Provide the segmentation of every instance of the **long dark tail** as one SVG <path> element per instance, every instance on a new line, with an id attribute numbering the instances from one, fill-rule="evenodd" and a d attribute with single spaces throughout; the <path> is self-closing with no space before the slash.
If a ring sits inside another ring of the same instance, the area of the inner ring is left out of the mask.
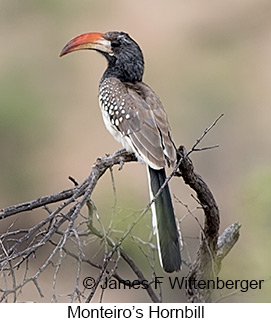
<path id="1" fill-rule="evenodd" d="M 181 260 L 179 239 L 179 235 L 177 227 L 172 203 L 168 185 L 167 184 L 158 197 L 152 205 L 153 225 L 156 226 L 157 239 L 159 256 L 162 267 L 167 272 L 179 271 L 181 267 Z M 156 170 L 148 166 L 149 181 L 150 191 L 150 195 L 151 199 L 154 197 L 166 179 L 165 169 L 160 169 Z"/>

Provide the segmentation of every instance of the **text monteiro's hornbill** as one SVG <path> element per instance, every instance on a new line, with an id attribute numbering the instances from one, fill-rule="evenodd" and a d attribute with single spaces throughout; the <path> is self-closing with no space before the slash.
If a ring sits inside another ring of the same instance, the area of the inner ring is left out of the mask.
<path id="1" fill-rule="evenodd" d="M 165 165 L 174 166 L 176 159 L 176 150 L 172 138 L 167 116 L 160 100 L 151 88 L 142 81 L 144 62 L 142 51 L 136 42 L 127 34 L 123 32 L 108 32 L 106 33 L 86 33 L 72 39 L 61 51 L 60 56 L 80 49 L 93 49 L 104 55 L 108 62 L 108 66 L 100 82 L 99 89 L 99 101 L 105 125 L 114 138 L 124 146 L 127 151 L 134 152 L 138 159 L 147 165 L 151 200 L 155 195 L 166 179 Z M 167 184 L 158 197 L 152 205 L 153 223 L 157 236 L 159 256 L 162 267 L 167 272 L 180 271 L 181 263 L 179 235 L 168 185 Z"/>

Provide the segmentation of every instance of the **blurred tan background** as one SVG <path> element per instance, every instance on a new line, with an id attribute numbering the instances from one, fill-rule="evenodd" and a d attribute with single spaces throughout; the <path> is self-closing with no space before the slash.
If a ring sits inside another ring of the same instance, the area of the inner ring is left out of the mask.
<path id="1" fill-rule="evenodd" d="M 222 113 L 226 115 L 205 139 L 201 146 L 220 144 L 218 149 L 193 154 L 192 159 L 197 171 L 206 181 L 214 193 L 221 212 L 221 232 L 232 223 L 238 220 L 242 225 L 240 239 L 223 263 L 223 267 L 219 277 L 223 279 L 266 279 L 264 287 L 261 291 L 235 294 L 224 300 L 230 302 L 262 302 L 271 301 L 271 237 L 271 103 L 270 96 L 271 74 L 271 2 L 267 0 L 190 1 L 170 0 L 130 1 L 78 0 L 0 0 L 0 208 L 61 190 L 70 187 L 69 174 L 81 182 L 89 173 L 95 159 L 120 147 L 105 129 L 98 106 L 97 93 L 99 80 L 106 66 L 105 59 L 97 53 L 84 51 L 59 59 L 58 55 L 63 46 L 73 37 L 83 32 L 118 30 L 126 31 L 139 43 L 144 53 L 146 66 L 144 79 L 159 95 L 167 111 L 176 145 L 184 144 L 188 150 L 205 129 Z M 144 167 L 134 163 L 125 166 L 121 172 L 114 171 L 120 210 L 136 210 L 144 208 L 148 200 L 147 181 Z M 108 173 L 100 182 L 93 197 L 101 217 L 110 217 L 113 201 L 112 187 Z M 199 231 L 197 223 L 188 216 L 182 222 L 182 229 L 187 248 L 192 257 L 196 250 Z M 172 179 L 171 192 L 192 209 L 197 205 L 180 179 Z M 149 300 L 145 294 L 135 291 L 130 293 L 110 292 L 105 296 L 105 301 L 127 301 L 136 302 Z M 164 295 L 166 301 L 184 301 L 184 297 L 176 298 L 176 291 L 167 290 Z M 188 212 L 176 202 L 175 209 L 180 219 Z M 26 294 L 25 300 L 45 301 L 36 295 Z M 150 215 L 146 215 L 141 225 L 150 227 Z M 18 216 L 20 224 L 24 225 L 24 220 Z M 202 220 L 202 214 L 197 211 L 197 216 Z"/>

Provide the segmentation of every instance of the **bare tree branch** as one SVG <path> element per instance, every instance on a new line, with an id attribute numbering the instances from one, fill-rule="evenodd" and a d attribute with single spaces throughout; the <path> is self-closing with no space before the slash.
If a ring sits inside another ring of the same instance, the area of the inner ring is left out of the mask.
<path id="1" fill-rule="evenodd" d="M 98 158 L 96 163 L 93 165 L 92 170 L 88 178 L 79 185 L 73 188 L 65 190 L 55 194 L 47 195 L 31 201 L 22 203 L 5 208 L 0 210 L 0 220 L 8 217 L 12 215 L 27 211 L 33 210 L 37 208 L 65 200 L 70 199 L 68 203 L 74 202 L 78 197 L 82 196 L 86 189 L 86 187 L 90 186 L 88 191 L 92 192 L 99 179 L 104 173 L 107 169 L 117 164 L 122 165 L 126 162 L 137 161 L 135 155 L 130 153 L 125 152 L 123 151 L 118 151 L 108 157 Z"/>
<path id="2" fill-rule="evenodd" d="M 236 223 L 226 229 L 218 240 L 220 219 L 219 210 L 213 195 L 209 188 L 202 178 L 194 172 L 194 168 L 192 162 L 188 156 L 184 147 L 182 145 L 178 151 L 181 162 L 179 169 L 180 173 L 183 178 L 185 183 L 191 187 L 196 192 L 198 200 L 203 209 L 205 217 L 204 227 L 201 231 L 201 236 L 200 243 L 196 258 L 189 268 L 187 279 L 191 281 L 197 281 L 201 280 L 206 281 L 215 279 L 221 268 L 221 262 L 237 241 L 239 236 L 240 224 Z M 188 285 L 186 291 L 187 297 L 189 302 L 210 302 L 211 300 L 212 290 L 206 289 L 199 289 L 194 285 Z"/>
<path id="3" fill-rule="evenodd" d="M 201 234 L 198 252 L 194 261 L 184 261 L 189 267 L 188 279 L 206 280 L 215 278 L 221 268 L 221 263 L 237 241 L 239 236 L 240 224 L 236 222 L 225 230 L 219 238 L 219 227 L 220 221 L 219 210 L 213 195 L 208 186 L 200 176 L 194 172 L 194 167 L 189 156 L 194 152 L 216 148 L 216 145 L 198 148 L 199 144 L 223 116 L 222 114 L 205 130 L 188 152 L 182 145 L 178 150 L 178 158 L 176 166 L 170 174 L 151 202 L 140 212 L 127 229 L 119 238 L 112 237 L 113 218 L 107 230 L 103 225 L 92 200 L 91 196 L 99 180 L 108 169 L 110 170 L 114 199 L 113 215 L 116 211 L 117 197 L 112 167 L 117 164 L 121 170 L 125 163 L 137 160 L 134 154 L 121 150 L 102 158 L 98 158 L 92 168 L 88 177 L 80 184 L 73 178 L 69 178 L 75 186 L 55 194 L 47 195 L 31 201 L 18 204 L 0 210 L 0 220 L 35 209 L 44 208 L 48 213 L 47 217 L 28 229 L 13 229 L 11 225 L 4 233 L 0 234 L 0 272 L 5 286 L 0 288 L 0 301 L 7 301 L 11 299 L 16 302 L 24 286 L 32 282 L 41 298 L 43 294 L 39 281 L 39 277 L 49 266 L 53 266 L 54 272 L 52 279 L 52 302 L 57 302 L 57 281 L 64 259 L 70 257 L 76 260 L 76 271 L 74 277 L 74 286 L 71 292 L 67 295 L 71 302 L 84 299 L 87 303 L 92 301 L 99 285 L 104 279 L 112 277 L 125 286 L 129 286 L 129 280 L 122 278 L 118 273 L 119 262 L 123 259 L 138 279 L 139 284 L 149 283 L 146 289 L 147 294 L 153 302 L 161 302 L 161 295 L 157 296 L 151 285 L 152 280 L 148 280 L 143 272 L 122 246 L 123 241 L 130 235 L 133 229 L 149 210 L 151 205 L 174 175 L 182 177 L 186 185 L 196 192 L 196 199 L 204 213 L 205 217 L 204 225 L 199 225 Z M 81 281 L 82 264 L 98 269 L 99 273 L 90 291 L 82 290 Z M 102 264 L 93 261 L 84 256 L 89 240 L 99 239 L 104 256 Z M 188 302 L 211 302 L 212 290 L 201 290 L 189 287 L 186 291 Z M 45 246 L 50 246 L 50 250 L 42 264 L 34 273 L 30 274 L 29 265 L 32 255 L 37 255 L 39 250 Z M 18 279 L 15 270 L 21 267 L 25 265 L 23 278 Z M 70 250 L 68 245 L 69 240 L 77 249 L 76 253 Z M 86 205 L 88 209 L 88 215 L 83 215 L 82 208 Z M 100 226 L 101 231 L 94 225 L 94 216 Z M 150 266 L 153 272 L 153 278 L 156 274 L 153 265 L 150 260 Z M 84 220 L 78 223 L 78 218 L 82 216 Z M 189 214 L 194 215 L 185 204 Z M 52 211 L 48 205 L 56 208 Z M 103 291 L 100 296 L 100 302 L 103 297 Z M 143 249 L 143 254 L 148 257 Z"/>

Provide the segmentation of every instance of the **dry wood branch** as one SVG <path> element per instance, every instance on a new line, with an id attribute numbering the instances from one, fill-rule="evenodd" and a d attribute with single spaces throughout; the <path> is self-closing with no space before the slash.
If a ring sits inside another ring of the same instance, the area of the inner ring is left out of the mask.
<path id="1" fill-rule="evenodd" d="M 237 241 L 239 236 L 240 224 L 235 223 L 227 228 L 219 238 L 219 226 L 220 220 L 218 207 L 211 191 L 208 186 L 200 176 L 194 172 L 194 167 L 189 156 L 194 152 L 216 148 L 217 145 L 199 148 L 198 145 L 211 129 L 215 126 L 222 116 L 221 114 L 203 133 L 187 153 L 182 145 L 178 150 L 178 160 L 175 168 L 168 177 L 153 199 L 133 221 L 126 231 L 118 239 L 111 237 L 112 227 L 112 220 L 106 230 L 96 213 L 96 218 L 103 229 L 99 230 L 94 226 L 93 220 L 96 210 L 90 198 L 99 180 L 108 169 L 110 169 L 114 195 L 114 207 L 116 207 L 117 199 L 112 167 L 118 164 L 120 170 L 126 162 L 136 161 L 135 155 L 122 150 L 98 159 L 92 167 L 91 174 L 79 185 L 76 180 L 70 177 L 75 186 L 57 193 L 41 197 L 35 200 L 11 206 L 0 210 L 0 220 L 6 219 L 16 214 L 23 216 L 23 212 L 31 211 L 35 209 L 42 208 L 48 212 L 47 217 L 29 229 L 13 229 L 11 225 L 6 232 L 0 234 L 0 276 L 4 283 L 0 290 L 0 301 L 18 301 L 18 297 L 25 285 L 32 282 L 39 294 L 43 298 L 42 288 L 39 282 L 41 274 L 50 266 L 54 266 L 54 273 L 52 279 L 52 301 L 57 301 L 57 281 L 63 263 L 66 258 L 70 257 L 76 260 L 76 271 L 74 277 L 74 286 L 68 295 L 71 302 L 84 300 L 88 302 L 92 301 L 98 286 L 104 279 L 113 277 L 121 284 L 129 286 L 129 282 L 118 274 L 119 260 L 123 259 L 138 279 L 139 283 L 147 282 L 151 283 L 136 263 L 124 250 L 122 246 L 123 241 L 130 235 L 133 229 L 149 210 L 151 205 L 173 176 L 181 176 L 186 184 L 197 193 L 197 200 L 200 204 L 205 216 L 204 227 L 200 226 L 201 234 L 199 248 L 195 259 L 191 264 L 189 260 L 189 269 L 188 280 L 205 280 L 214 279 L 220 270 L 222 261 Z M 85 254 L 89 241 L 95 238 L 102 242 L 104 249 L 102 265 L 86 258 Z M 99 273 L 94 285 L 90 291 L 82 290 L 81 280 L 82 264 L 98 269 Z M 191 287 L 186 290 L 188 302 L 211 302 L 212 290 L 201 290 Z M 29 269 L 32 257 L 37 255 L 42 248 L 47 248 L 46 258 L 34 273 L 29 274 Z M 161 302 L 161 297 L 157 296 L 150 283 L 145 291 L 153 302 Z M 19 280 L 14 269 L 19 269 L 25 265 L 23 277 Z M 86 204 L 88 208 L 88 215 L 84 216 L 82 210 Z M 47 205 L 52 205 L 58 203 L 52 211 Z M 73 246 L 72 252 L 69 247 L 69 241 Z M 85 219 L 78 223 L 80 216 Z M 153 276 L 156 275 L 152 264 Z M 100 299 L 102 302 L 103 292 Z M 77 252 L 73 251 L 77 247 Z"/>
<path id="2" fill-rule="evenodd" d="M 2 209 L 0 211 L 0 220 L 8 217 L 15 214 L 36 209 L 46 205 L 58 202 L 69 199 L 68 203 L 74 202 L 78 197 L 82 196 L 86 189 L 86 187 L 90 186 L 89 188 L 90 192 L 92 192 L 99 179 L 109 167 L 111 167 L 117 164 L 122 165 L 126 162 L 137 161 L 135 155 L 122 150 L 116 152 L 108 157 L 98 158 L 97 162 L 93 165 L 92 170 L 88 178 L 79 185 L 73 188 L 59 192 L 59 193 L 44 196 L 32 201 L 22 203 Z"/>
<path id="3" fill-rule="evenodd" d="M 189 268 L 189 272 L 187 276 L 188 281 L 192 282 L 201 280 L 205 281 L 214 280 L 217 276 L 221 268 L 221 262 L 237 241 L 239 236 L 240 224 L 236 223 L 227 228 L 222 235 L 218 239 L 220 221 L 219 210 L 211 190 L 200 176 L 194 172 L 194 168 L 192 162 L 183 146 L 181 146 L 178 151 L 181 162 L 179 169 L 180 173 L 183 178 L 185 183 L 191 187 L 196 192 L 198 200 L 204 211 L 205 219 L 203 230 L 201 232 L 201 236 L 200 243 L 196 258 Z M 194 284 L 190 284 L 186 290 L 187 297 L 189 302 L 211 302 L 212 290 L 208 289 L 198 289 Z"/>
<path id="4" fill-rule="evenodd" d="M 83 253 L 79 235 L 75 226 L 75 220 L 78 216 L 82 208 L 88 201 L 100 177 L 109 169 L 114 165 L 118 164 L 122 167 L 125 162 L 136 161 L 135 156 L 122 150 L 103 158 L 99 158 L 92 168 L 92 170 L 88 178 L 80 184 L 70 189 L 54 194 L 42 197 L 32 201 L 19 204 L 1 210 L 0 215 L 0 219 L 4 219 L 13 215 L 38 208 L 43 207 L 49 212 L 49 216 L 30 229 L 23 229 L 4 233 L 0 235 L 0 240 L 3 253 L 0 253 L 0 263 L 2 272 L 11 271 L 12 274 L 16 268 L 18 268 L 26 261 L 28 261 L 30 255 L 36 252 L 47 243 L 53 243 L 54 247 L 49 256 L 44 263 L 35 274 L 29 278 L 25 277 L 21 283 L 13 284 L 13 288 L 7 289 L 0 289 L 2 296 L 1 300 L 6 300 L 10 294 L 14 295 L 14 300 L 16 300 L 16 293 L 24 287 L 27 283 L 32 281 L 36 287 L 39 287 L 37 280 L 41 274 L 52 262 L 54 258 L 58 253 L 61 261 L 61 253 L 72 254 L 64 248 L 68 241 L 73 235 L 76 239 L 79 250 L 79 254 L 76 256 L 78 263 L 75 288 L 71 294 L 71 301 L 74 301 L 74 296 L 78 291 L 79 287 L 80 263 L 83 261 L 82 254 Z M 100 274 L 97 280 L 98 285 L 104 273 L 108 272 L 107 267 L 114 253 L 120 251 L 121 257 L 126 261 L 137 276 L 139 281 L 147 281 L 143 273 L 129 256 L 120 247 L 122 242 L 130 232 L 134 226 L 147 211 L 146 209 L 119 241 L 115 242 L 107 236 L 105 237 L 92 226 L 92 233 L 102 239 L 106 238 L 107 241 L 112 248 L 102 266 L 96 265 L 90 262 L 87 262 L 95 267 L 100 268 Z M 53 281 L 53 294 L 52 301 L 56 300 L 55 290 L 57 274 L 62 263 L 58 260 Z M 150 285 L 146 290 L 153 302 L 160 302 Z M 50 211 L 47 205 L 66 200 L 53 211 Z M 127 285 L 127 280 L 121 278 L 115 271 L 116 267 L 111 274 L 122 283 Z M 53 242 L 52 237 L 56 234 L 60 235 L 58 242 Z M 27 247 L 20 251 L 20 245 L 28 242 Z M 40 295 L 42 295 L 40 287 L 38 289 Z M 65 230 L 60 229 L 66 224 Z M 87 301 L 91 300 L 90 296 Z"/>

